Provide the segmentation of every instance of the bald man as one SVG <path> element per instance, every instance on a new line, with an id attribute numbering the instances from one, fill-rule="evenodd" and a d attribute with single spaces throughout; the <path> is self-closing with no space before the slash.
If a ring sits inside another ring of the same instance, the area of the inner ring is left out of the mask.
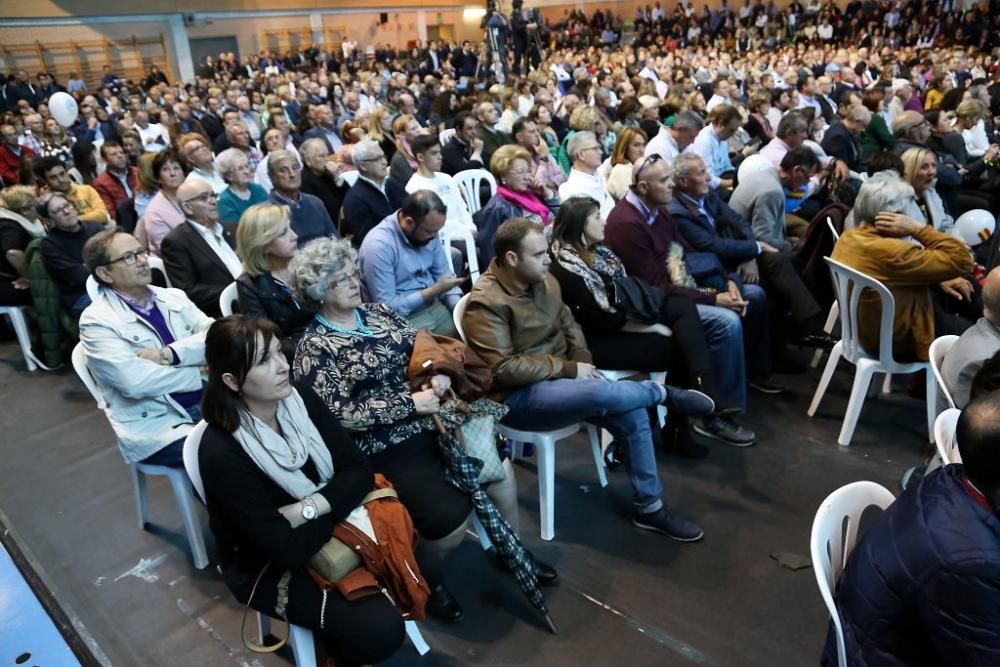
<path id="1" fill-rule="evenodd" d="M 177 191 L 177 202 L 185 216 L 185 223 L 174 228 L 161 242 L 161 256 L 173 286 L 184 291 L 193 302 L 208 316 L 220 317 L 219 298 L 222 291 L 242 273 L 241 263 L 233 249 L 232 237 L 219 222 L 217 196 L 208 182 L 202 180 L 186 181 Z"/>
<path id="2" fill-rule="evenodd" d="M 1000 267 L 993 269 L 987 277 L 982 289 L 983 315 L 973 326 L 964 332 L 945 357 L 941 374 L 957 408 L 964 408 L 970 400 L 970 392 L 973 378 L 987 360 L 1000 351 Z"/>

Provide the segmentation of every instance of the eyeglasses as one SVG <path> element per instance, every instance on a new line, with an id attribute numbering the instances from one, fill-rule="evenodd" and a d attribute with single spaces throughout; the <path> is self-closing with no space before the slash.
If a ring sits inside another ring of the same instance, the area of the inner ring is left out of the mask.
<path id="1" fill-rule="evenodd" d="M 376 157 L 359 160 L 357 161 L 361 162 L 387 162 L 388 160 L 384 154 Z"/>
<path id="2" fill-rule="evenodd" d="M 589 146 L 579 149 L 579 151 L 594 150 L 602 150 L 600 145 L 591 145 L 593 146 Z"/>
<path id="3" fill-rule="evenodd" d="M 512 170 L 507 173 L 507 177 L 519 177 L 528 176 L 531 172 L 527 170 Z"/>
<path id="4" fill-rule="evenodd" d="M 359 269 L 355 268 L 355 269 L 336 276 L 331 277 L 330 288 L 336 288 L 350 286 L 354 281 L 360 279 L 361 274 Z"/>
<path id="5" fill-rule="evenodd" d="M 109 266 L 116 263 L 121 262 L 128 266 L 134 266 L 138 258 L 147 258 L 149 254 L 148 250 L 144 249 L 138 249 L 140 250 L 125 253 L 125 254 L 118 258 L 113 260 L 109 260 L 104 266 Z"/>
<path id="6" fill-rule="evenodd" d="M 209 200 L 218 200 L 218 195 L 214 192 L 207 192 L 200 195 L 181 201 L 180 203 L 186 203 L 196 201 L 198 201 L 203 203 Z"/>
<path id="7" fill-rule="evenodd" d="M 644 170 L 650 165 L 660 161 L 664 158 L 659 153 L 653 153 L 645 158 L 636 172 L 633 182 L 633 185 L 638 184 L 639 178 Z"/>
<path id="8" fill-rule="evenodd" d="M 50 209 L 50 213 L 53 214 L 63 215 L 71 212 L 75 212 L 75 209 L 72 204 L 67 203 L 62 206 L 54 209 Z"/>

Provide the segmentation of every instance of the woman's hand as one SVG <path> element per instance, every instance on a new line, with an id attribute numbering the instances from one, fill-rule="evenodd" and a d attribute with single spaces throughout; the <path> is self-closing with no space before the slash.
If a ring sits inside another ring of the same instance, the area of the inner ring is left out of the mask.
<path id="1" fill-rule="evenodd" d="M 941 282 L 940 286 L 946 294 L 960 301 L 970 301 L 973 293 L 973 286 L 969 281 L 962 277 L 955 278 Z"/>
<path id="2" fill-rule="evenodd" d="M 451 380 L 449 376 L 441 374 L 439 374 L 432 377 L 429 385 L 425 385 L 425 389 L 429 388 L 433 390 L 436 396 L 441 397 L 451 388 Z"/>
<path id="3" fill-rule="evenodd" d="M 436 414 L 440 408 L 440 403 L 439 398 L 432 387 L 413 393 L 411 397 L 415 405 L 415 410 L 418 414 L 425 415 Z"/>

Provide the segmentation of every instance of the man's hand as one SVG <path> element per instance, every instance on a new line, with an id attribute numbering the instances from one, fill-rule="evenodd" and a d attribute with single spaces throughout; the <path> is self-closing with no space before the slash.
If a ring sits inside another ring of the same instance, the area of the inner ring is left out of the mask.
<path id="1" fill-rule="evenodd" d="M 484 144 L 482 138 L 477 136 L 472 140 L 471 145 L 472 153 L 475 154 L 481 153 Z"/>
<path id="2" fill-rule="evenodd" d="M 912 235 L 921 229 L 924 225 L 904 214 L 898 213 L 883 212 L 876 215 L 874 223 L 876 230 L 883 236 L 893 238 L 903 238 Z"/>
<path id="3" fill-rule="evenodd" d="M 835 160 L 833 166 L 833 177 L 839 182 L 846 180 L 849 176 L 849 169 L 847 164 L 841 160 Z"/>
<path id="4" fill-rule="evenodd" d="M 30 286 L 29 279 L 24 277 L 19 277 L 13 281 L 13 285 L 15 289 L 21 290 L 28 289 Z"/>
<path id="5" fill-rule="evenodd" d="M 136 353 L 137 357 L 160 364 L 162 357 L 160 348 L 141 348 Z"/>
<path id="6" fill-rule="evenodd" d="M 538 157 L 542 158 L 546 158 L 549 154 L 549 150 L 548 146 L 544 140 L 541 138 L 534 148 L 535 153 Z"/>
<path id="7" fill-rule="evenodd" d="M 716 305 L 722 307 L 727 308 L 736 312 L 742 317 L 746 314 L 748 302 L 744 300 L 737 284 L 733 281 L 728 281 L 728 292 L 720 292 L 716 297 Z"/>
<path id="8" fill-rule="evenodd" d="M 465 282 L 468 278 L 464 277 L 449 276 L 445 275 L 440 277 L 433 285 L 423 290 L 429 293 L 429 298 L 433 298 L 445 293 Z"/>
<path id="9" fill-rule="evenodd" d="M 577 370 L 576 379 L 601 379 L 602 377 L 597 371 L 596 367 L 590 363 L 582 362 L 577 362 Z"/>
<path id="10" fill-rule="evenodd" d="M 962 277 L 955 278 L 941 282 L 940 286 L 945 293 L 952 297 L 961 301 L 970 301 L 973 293 L 973 286 L 969 281 Z"/>
<path id="11" fill-rule="evenodd" d="M 759 270 L 756 260 L 751 259 L 739 265 L 738 270 L 739 275 L 746 283 L 753 284 L 758 284 L 760 279 Z"/>

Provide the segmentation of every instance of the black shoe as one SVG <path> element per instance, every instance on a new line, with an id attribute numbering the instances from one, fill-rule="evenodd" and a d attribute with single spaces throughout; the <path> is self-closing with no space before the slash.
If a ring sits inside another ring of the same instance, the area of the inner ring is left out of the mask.
<path id="1" fill-rule="evenodd" d="M 607 470 L 614 470 L 624 462 L 621 447 L 617 440 L 613 440 L 607 447 L 604 452 L 604 462 Z"/>
<path id="2" fill-rule="evenodd" d="M 658 511 L 646 514 L 634 512 L 632 521 L 634 525 L 642 529 L 657 532 L 682 542 L 691 542 L 700 540 L 704 533 L 703 529 L 695 523 L 680 516 L 672 514 L 664 505 Z"/>
<path id="3" fill-rule="evenodd" d="M 535 574 L 539 584 L 542 586 L 550 586 L 556 584 L 559 580 L 559 576 L 556 570 L 551 566 L 537 559 L 534 560 L 535 569 Z"/>
<path id="4" fill-rule="evenodd" d="M 751 381 L 749 384 L 750 387 L 762 393 L 773 395 L 781 394 L 784 390 L 784 386 L 771 383 L 764 381 Z"/>
<path id="5" fill-rule="evenodd" d="M 753 445 L 756 440 L 756 435 L 748 429 L 725 417 L 713 416 L 706 418 L 693 427 L 695 432 L 702 436 L 718 440 L 737 447 L 745 447 Z"/>
<path id="6" fill-rule="evenodd" d="M 826 333 L 813 334 L 805 335 L 796 340 L 790 342 L 792 344 L 801 347 L 815 348 L 830 351 L 839 340 Z"/>
<path id="7" fill-rule="evenodd" d="M 426 604 L 425 610 L 427 614 L 442 622 L 450 624 L 458 623 L 464 619 L 464 611 L 457 601 L 443 584 L 439 584 L 431 592 Z"/>
<path id="8" fill-rule="evenodd" d="M 664 452 L 669 455 L 692 460 L 704 459 L 709 453 L 709 448 L 695 442 L 691 435 L 690 426 L 686 421 L 682 424 L 675 424 L 670 421 L 663 428 L 662 433 L 664 445 Z"/>
<path id="9" fill-rule="evenodd" d="M 709 396 L 697 390 L 683 389 L 665 384 L 666 396 L 662 403 L 670 413 L 693 416 L 703 416 L 711 414 L 715 411 L 715 403 Z"/>

